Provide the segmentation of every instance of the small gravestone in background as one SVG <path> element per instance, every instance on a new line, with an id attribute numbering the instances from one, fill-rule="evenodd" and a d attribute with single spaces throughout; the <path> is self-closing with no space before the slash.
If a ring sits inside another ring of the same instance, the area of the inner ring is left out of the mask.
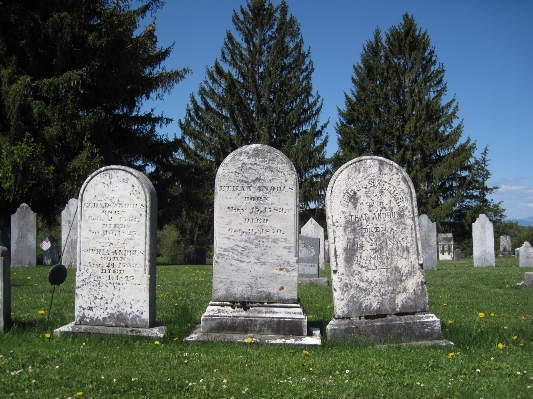
<path id="1" fill-rule="evenodd" d="M 4 267 L 8 268 L 9 270 L 11 263 L 9 247 L 10 240 L 7 234 L 0 232 L 0 257 L 4 258 Z M 5 237 L 5 242 L 3 238 L 3 237 Z M 5 245 L 4 242 L 6 243 Z"/>
<path id="2" fill-rule="evenodd" d="M 249 339 L 256 341 L 276 343 L 320 344 L 320 336 L 308 337 L 307 317 L 298 297 L 298 176 L 292 163 L 283 153 L 267 145 L 254 144 L 242 147 L 228 155 L 219 168 L 216 175 L 214 198 L 214 247 L 212 300 L 201 318 L 201 325 L 185 340 L 190 341 L 213 340 L 226 340 L 244 342 Z"/>
<path id="3" fill-rule="evenodd" d="M 500 236 L 500 252 L 499 256 L 502 257 L 510 257 L 511 255 L 511 237 L 509 236 Z"/>
<path id="4" fill-rule="evenodd" d="M 61 248 L 62 254 L 61 259 L 61 263 L 67 267 L 75 267 L 77 264 L 77 251 L 78 229 L 78 222 L 77 213 L 78 199 L 71 198 L 67 204 L 61 214 Z"/>
<path id="5" fill-rule="evenodd" d="M 533 286 L 533 272 L 528 272 L 524 273 L 524 280 L 521 282 L 516 284 L 518 285 L 522 285 L 526 287 L 527 288 Z"/>
<path id="6" fill-rule="evenodd" d="M 533 267 L 533 249 L 527 240 L 522 246 L 519 251 L 520 253 L 519 262 L 519 266 L 522 267 Z"/>
<path id="7" fill-rule="evenodd" d="M 8 262 L 9 259 L 4 256 L 10 257 L 7 248 L 8 247 L 0 246 L 0 334 L 2 334 L 11 321 L 11 271 Z"/>
<path id="8" fill-rule="evenodd" d="M 43 265 L 47 265 L 49 266 L 53 265 L 58 264 L 59 260 L 58 247 L 58 243 L 56 239 L 51 235 L 49 235 L 42 241 L 47 241 L 51 244 L 49 248 L 45 250 L 43 248 Z"/>
<path id="9" fill-rule="evenodd" d="M 494 240 L 493 225 L 485 214 L 480 214 L 477 220 L 472 224 L 473 246 L 474 267 L 495 267 Z"/>
<path id="10" fill-rule="evenodd" d="M 442 233 L 438 235 L 438 242 L 439 256 L 439 260 L 453 260 L 453 234 L 449 233 Z"/>
<path id="11" fill-rule="evenodd" d="M 162 337 L 165 330 L 164 326 L 155 327 L 156 275 L 157 197 L 154 187 L 145 175 L 138 171 L 124 166 L 109 166 L 97 170 L 87 178 L 80 191 L 78 206 L 78 266 L 76 274 L 75 321 L 54 331 L 54 335 L 71 334 L 112 334 L 135 335 L 149 338 Z"/>
<path id="12" fill-rule="evenodd" d="M 329 244 L 329 240 L 325 240 L 324 243 L 324 262 L 326 263 L 330 263 L 330 257 Z"/>
<path id="13" fill-rule="evenodd" d="M 17 210 L 15 214 L 11 215 L 11 267 L 36 267 L 36 229 L 37 225 L 36 220 L 36 215 L 27 204 L 23 203 Z"/>
<path id="14" fill-rule="evenodd" d="M 324 237 L 324 231 L 323 227 L 318 224 L 313 218 L 310 218 L 306 224 L 301 228 L 301 234 L 305 236 L 319 238 L 320 242 L 319 265 L 320 270 L 324 270 L 325 268 L 324 254 L 325 250 Z"/>
<path id="15" fill-rule="evenodd" d="M 455 249 L 454 254 L 454 261 L 458 261 L 462 259 L 462 253 L 460 249 Z"/>
<path id="16" fill-rule="evenodd" d="M 185 263 L 188 264 L 195 264 L 202 265 L 206 264 L 206 249 L 204 248 L 194 248 L 196 249 L 190 251 L 186 253 L 185 258 Z"/>
<path id="17" fill-rule="evenodd" d="M 423 260 L 423 266 L 424 270 L 437 270 L 437 237 L 436 222 L 432 222 L 426 214 L 422 214 L 419 218 L 420 234 L 421 240 L 421 244 Z"/>
<path id="18" fill-rule="evenodd" d="M 429 313 L 428 298 L 425 275 L 423 270 L 416 196 L 412 182 L 407 173 L 395 163 L 383 158 L 371 156 L 355 159 L 343 165 L 331 178 L 326 194 L 326 208 L 328 232 L 332 254 L 331 262 L 334 312 L 334 318 L 327 326 L 328 341 L 344 341 L 378 343 L 412 343 L 421 342 L 442 345 L 451 344 L 442 340 L 440 320 L 433 314 Z"/>
<path id="19" fill-rule="evenodd" d="M 515 257 L 519 258 L 520 254 L 519 253 L 520 249 L 518 248 L 516 248 L 515 251 Z"/>
<path id="20" fill-rule="evenodd" d="M 309 237 L 299 234 L 299 253 L 298 264 L 299 268 L 298 281 L 302 283 L 312 283 L 320 285 L 328 285 L 329 281 L 326 277 L 319 278 L 319 263 L 320 243 L 320 239 L 316 237 Z"/>

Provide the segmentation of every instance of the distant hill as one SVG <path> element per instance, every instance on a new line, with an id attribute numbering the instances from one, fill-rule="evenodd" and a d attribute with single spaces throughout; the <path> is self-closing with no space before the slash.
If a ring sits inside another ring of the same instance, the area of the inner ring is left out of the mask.
<path id="1" fill-rule="evenodd" d="M 523 219 L 509 219 L 509 221 L 516 222 L 521 226 L 533 226 L 533 216 L 528 217 Z"/>

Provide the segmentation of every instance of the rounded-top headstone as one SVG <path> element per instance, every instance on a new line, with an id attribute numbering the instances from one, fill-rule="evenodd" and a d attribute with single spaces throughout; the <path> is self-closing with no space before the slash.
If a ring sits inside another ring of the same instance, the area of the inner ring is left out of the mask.
<path id="1" fill-rule="evenodd" d="M 335 318 L 349 318 L 371 315 L 388 315 L 428 311 L 428 302 L 425 275 L 421 267 L 422 261 L 416 196 L 411 180 L 405 171 L 392 161 L 374 156 L 356 158 L 342 166 L 331 178 L 326 195 L 326 209 L 329 241 L 332 248 L 331 267 Z"/>
<path id="2" fill-rule="evenodd" d="M 220 166 L 216 175 L 214 207 L 214 237 L 213 288 L 212 295 L 213 301 L 239 301 L 289 303 L 297 303 L 298 255 L 298 179 L 296 171 L 292 163 L 283 153 L 266 145 L 255 144 L 242 147 L 231 153 Z"/>
<path id="3" fill-rule="evenodd" d="M 88 177 L 81 189 L 78 202 L 78 268 L 76 276 L 75 323 L 79 324 L 115 327 L 129 327 L 150 328 L 155 322 L 155 287 L 157 208 L 157 197 L 154 187 L 146 176 L 137 170 L 123 166 L 107 166 L 96 171 Z"/>

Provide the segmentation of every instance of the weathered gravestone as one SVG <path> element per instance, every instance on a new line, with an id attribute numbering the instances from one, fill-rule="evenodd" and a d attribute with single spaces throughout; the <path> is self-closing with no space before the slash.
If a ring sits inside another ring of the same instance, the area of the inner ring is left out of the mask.
<path id="1" fill-rule="evenodd" d="M 437 237 L 436 222 L 432 222 L 426 214 L 422 214 L 419 218 L 419 222 L 421 242 L 422 253 L 423 261 L 423 266 L 424 270 L 437 270 Z"/>
<path id="2" fill-rule="evenodd" d="M 500 236 L 500 252 L 499 256 L 502 257 L 510 257 L 511 255 L 511 237 L 509 236 Z"/>
<path id="3" fill-rule="evenodd" d="M 301 283 L 312 283 L 320 285 L 329 285 L 329 281 L 326 277 L 319 278 L 319 265 L 320 243 L 320 239 L 316 237 L 310 237 L 299 234 L 299 253 L 298 264 L 299 268 L 298 281 Z"/>
<path id="4" fill-rule="evenodd" d="M 11 292 L 10 269 L 6 264 L 5 259 L 6 258 L 0 257 L 0 334 L 2 334 L 10 323 L 11 319 Z"/>
<path id="5" fill-rule="evenodd" d="M 412 182 L 406 172 L 393 162 L 379 157 L 369 156 L 354 159 L 339 168 L 330 181 L 326 195 L 326 207 L 328 234 L 332 251 L 335 255 L 331 259 L 334 312 L 334 318 L 327 326 L 328 341 L 348 341 L 378 343 L 410 343 L 421 342 L 439 344 L 451 344 L 442 340 L 440 319 L 429 312 L 425 274 L 423 270 L 416 197 Z"/>
<path id="6" fill-rule="evenodd" d="M 479 267 L 495 266 L 494 242 L 493 225 L 485 214 L 480 214 L 477 220 L 472 225 L 474 266 Z"/>
<path id="7" fill-rule="evenodd" d="M 439 260 L 453 260 L 453 235 L 450 233 L 442 233 L 438 235 Z"/>
<path id="8" fill-rule="evenodd" d="M 460 249 L 455 249 L 454 252 L 454 261 L 458 261 L 462 259 L 462 253 Z"/>
<path id="9" fill-rule="evenodd" d="M 62 244 L 61 248 L 62 252 L 61 259 L 62 264 L 68 267 L 75 267 L 77 264 L 77 251 L 78 229 L 78 220 L 77 215 L 78 199 L 71 198 L 67 204 L 61 214 L 61 240 Z"/>
<path id="10" fill-rule="evenodd" d="M 58 243 L 56 239 L 51 235 L 49 235 L 42 241 L 47 241 L 51 244 L 49 248 L 45 250 L 43 248 L 43 265 L 54 265 L 58 263 L 59 262 Z"/>
<path id="11" fill-rule="evenodd" d="M 300 233 L 305 236 L 318 238 L 320 241 L 320 247 L 319 245 L 320 253 L 318 254 L 319 258 L 319 266 L 320 270 L 324 270 L 325 268 L 324 254 L 325 250 L 324 237 L 324 229 L 311 217 L 306 224 L 301 228 Z"/>
<path id="12" fill-rule="evenodd" d="M 518 285 L 522 285 L 528 288 L 533 286 L 533 272 L 527 272 L 525 273 L 524 274 L 524 280 L 521 282 L 516 284 Z"/>
<path id="13" fill-rule="evenodd" d="M 23 203 L 17 210 L 15 214 L 11 215 L 11 267 L 36 267 L 36 215 L 27 204 Z"/>
<path id="14" fill-rule="evenodd" d="M 75 322 L 54 331 L 54 335 L 69 334 L 118 334 L 137 335 L 151 338 L 164 336 L 164 326 L 155 326 L 156 284 L 156 260 L 157 196 L 152 184 L 145 175 L 133 169 L 122 166 L 107 166 L 96 171 L 88 177 L 80 191 L 78 206 L 78 266 L 76 274 L 75 301 Z"/>
<path id="15" fill-rule="evenodd" d="M 279 151 L 269 146 L 255 144 L 242 147 L 231 153 L 221 164 L 216 175 L 214 206 L 214 247 L 212 300 L 201 318 L 201 325 L 185 340 L 229 340 L 243 342 L 248 338 L 262 342 L 305 343 L 308 338 L 307 317 L 298 298 L 298 178 L 294 167 L 289 159 Z M 319 336 L 313 343 L 320 344 Z"/>
<path id="16" fill-rule="evenodd" d="M 519 251 L 520 253 L 519 262 L 519 266 L 522 267 L 533 267 L 533 249 L 527 240 L 522 246 Z"/>

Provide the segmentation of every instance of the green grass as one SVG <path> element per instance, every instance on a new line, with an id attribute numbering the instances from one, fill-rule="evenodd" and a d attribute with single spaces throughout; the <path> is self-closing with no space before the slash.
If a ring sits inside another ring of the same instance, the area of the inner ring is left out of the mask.
<path id="1" fill-rule="evenodd" d="M 233 398 L 259 397 L 316 398 L 384 397 L 389 398 L 519 398 L 533 397 L 533 290 L 516 285 L 531 268 L 519 268 L 515 258 L 498 259 L 496 268 L 474 268 L 471 260 L 439 262 L 439 270 L 426 272 L 430 309 L 442 321 L 444 338 L 454 342 L 453 354 L 442 348 L 381 348 L 328 343 L 324 336 L 322 346 L 309 348 L 269 345 L 222 343 L 187 343 L 182 341 L 199 321 L 211 297 L 212 266 L 157 266 L 157 321 L 167 324 L 167 334 L 159 343 L 131 337 L 95 338 L 45 338 L 55 329 L 74 320 L 74 290 L 75 270 L 70 269 L 66 282 L 56 290 L 50 320 L 47 313 L 52 290 L 47 279 L 48 267 L 12 270 L 12 306 L 14 326 L 0 338 L 0 398 L 75 398 L 79 394 L 84 398 L 174 398 L 178 397 Z M 309 317 L 309 325 L 321 328 L 325 336 L 325 327 L 333 315 L 331 287 L 300 285 L 300 297 Z"/>

